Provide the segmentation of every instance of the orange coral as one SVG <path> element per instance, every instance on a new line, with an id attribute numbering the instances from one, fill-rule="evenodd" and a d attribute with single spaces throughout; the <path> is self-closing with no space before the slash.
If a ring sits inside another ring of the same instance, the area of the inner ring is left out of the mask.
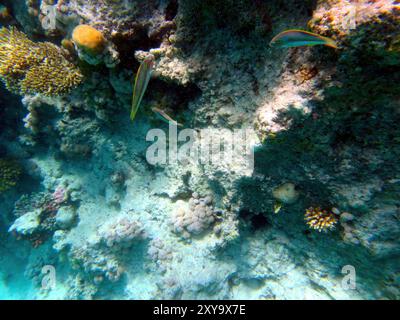
<path id="1" fill-rule="evenodd" d="M 81 49 L 85 51 L 90 54 L 97 54 L 101 53 L 104 49 L 106 45 L 106 40 L 101 32 L 92 27 L 88 25 L 79 25 L 73 30 L 72 38 L 75 44 Z"/>
<path id="2" fill-rule="evenodd" d="M 306 210 L 305 216 L 305 220 L 306 220 L 309 227 L 313 229 L 318 230 L 319 232 L 323 231 L 325 232 L 329 230 L 334 229 L 337 222 L 337 219 L 334 213 L 322 209 L 318 207 L 317 208 L 311 207 Z"/>

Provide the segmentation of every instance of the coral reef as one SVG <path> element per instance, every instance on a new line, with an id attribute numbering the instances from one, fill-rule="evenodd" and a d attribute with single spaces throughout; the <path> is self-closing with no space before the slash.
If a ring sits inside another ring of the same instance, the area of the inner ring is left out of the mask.
<path id="1" fill-rule="evenodd" d="M 0 194 L 0 298 L 35 299 L 400 299 L 400 224 L 399 101 L 398 4 L 394 1 L 342 1 L 164 0 L 160 1 L 6 0 L 1 3 L 8 13 L 0 39 L 0 68 L 2 80 L 23 98 L 15 96 L 0 87 L 0 158 L 16 159 L 23 171 L 18 186 Z M 208 139 L 193 142 L 200 154 L 210 150 L 223 153 L 217 161 L 201 162 L 185 154 L 182 161 L 174 162 L 174 131 L 151 110 L 161 110 L 179 123 L 177 147 L 188 146 L 184 138 L 188 128 Z M 307 23 L 312 32 L 336 40 L 338 50 L 326 46 L 286 48 L 268 45 L 275 35 L 290 29 L 307 30 Z M 148 57 L 154 58 L 154 74 L 133 125 L 129 120 L 134 73 Z M 166 163 L 150 164 L 146 159 L 152 128 L 166 139 Z M 49 263 L 57 271 L 57 288 L 41 289 L 42 267 Z M 357 276 L 356 290 L 343 288 L 343 266 L 354 266 Z M 226 141 L 241 142 L 235 132 L 245 132 L 245 148 L 234 148 L 231 158 Z M 82 40 L 73 33 L 83 27 L 90 35 Z M 94 36 L 93 50 L 78 45 Z M 15 179 L 5 170 L 6 185 L 13 187 Z"/>
<path id="2" fill-rule="evenodd" d="M 60 48 L 53 44 L 48 42 L 40 43 L 35 43 L 28 39 L 26 35 L 14 28 L 2 28 L 0 31 L 0 76 L 2 80 L 6 85 L 8 89 L 22 95 L 26 94 L 39 93 L 49 96 L 53 96 L 67 93 L 73 88 L 80 84 L 82 80 L 82 75 L 78 69 L 64 57 L 63 53 Z"/>
<path id="3" fill-rule="evenodd" d="M 317 8 L 314 12 L 312 20 L 310 20 L 309 25 L 312 29 L 324 34 L 330 34 L 340 39 L 345 38 L 360 26 L 367 24 L 386 25 L 385 32 L 386 33 L 396 30 L 396 24 L 400 23 L 398 2 L 394 0 L 380 0 L 371 2 L 367 0 L 356 1 L 342 0 L 332 0 L 330 1 L 319 1 Z M 371 34 L 363 34 L 363 36 L 371 37 Z M 381 35 L 381 39 L 388 38 Z"/>
<path id="4" fill-rule="evenodd" d="M 73 268 L 78 269 L 83 268 L 84 272 L 85 273 L 89 274 L 92 282 L 99 283 L 103 282 L 106 279 L 112 282 L 115 282 L 119 280 L 123 272 L 123 268 L 116 258 L 112 254 L 100 252 L 88 246 L 73 249 L 69 252 L 71 263 Z"/>
<path id="5" fill-rule="evenodd" d="M 157 238 L 150 240 L 148 251 L 147 252 L 150 258 L 156 265 L 158 269 L 162 272 L 162 271 L 166 271 L 166 266 L 170 263 L 173 258 L 173 253 L 172 248 L 168 247 L 161 239 Z"/>
<path id="6" fill-rule="evenodd" d="M 28 195 L 24 195 L 15 203 L 14 214 L 17 218 L 11 226 L 8 231 L 12 233 L 17 239 L 26 239 L 30 241 L 33 247 L 37 247 L 41 245 L 58 229 L 67 229 L 72 227 L 76 217 L 73 207 L 65 207 L 69 201 L 69 196 L 67 191 L 64 186 L 59 186 L 53 193 L 47 192 L 36 193 Z"/>

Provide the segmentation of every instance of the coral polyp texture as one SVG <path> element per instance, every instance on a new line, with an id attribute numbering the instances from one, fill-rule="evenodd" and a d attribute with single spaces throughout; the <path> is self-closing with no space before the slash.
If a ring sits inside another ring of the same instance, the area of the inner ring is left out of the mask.
<path id="1" fill-rule="evenodd" d="M 110 248 L 127 248 L 131 246 L 133 241 L 136 240 L 144 239 L 145 235 L 144 231 L 142 227 L 138 221 L 132 217 L 125 215 L 121 215 L 104 224 L 104 225 L 100 227 L 98 233 L 102 241 Z"/>
<path id="2" fill-rule="evenodd" d="M 337 219 L 334 213 L 327 211 L 329 210 L 324 210 L 318 207 L 314 208 L 315 207 L 311 207 L 306 210 L 305 216 L 305 220 L 308 226 L 312 229 L 314 229 L 320 232 L 324 231 L 325 232 L 332 230 L 336 227 Z"/>
<path id="3" fill-rule="evenodd" d="M 212 196 L 200 197 L 198 193 L 194 193 L 187 204 L 181 201 L 177 203 L 178 207 L 175 213 L 172 218 L 173 224 L 173 228 L 174 232 L 181 234 L 184 238 L 188 238 L 192 235 L 199 235 L 206 231 L 215 221 L 214 210 L 212 204 L 213 201 Z"/>
<path id="4" fill-rule="evenodd" d="M 55 96 L 68 93 L 82 82 L 83 77 L 79 69 L 66 59 L 62 50 L 54 44 L 49 42 L 40 42 L 36 43 L 32 41 L 23 33 L 14 28 L 0 28 L 0 77 L 10 91 L 23 95 L 39 93 L 46 96 Z"/>
<path id="5" fill-rule="evenodd" d="M 348 0 L 329 0 L 331 1 L 320 0 L 311 20 L 310 19 L 309 25 L 312 29 L 322 34 L 327 34 L 332 35 L 338 39 L 342 39 L 356 31 L 358 27 L 378 25 L 384 25 L 385 29 L 382 35 L 382 39 L 387 38 L 389 33 L 395 34 L 398 30 L 398 26 L 400 22 L 400 9 L 398 1 L 394 0 L 375 0 L 377 1 L 361 0 L 356 1 Z"/>
<path id="6" fill-rule="evenodd" d="M 0 194 L 10 189 L 10 188 L 15 187 L 19 179 L 21 172 L 21 168 L 18 164 L 18 163 L 13 160 L 8 159 L 4 158 L 0 158 Z"/>

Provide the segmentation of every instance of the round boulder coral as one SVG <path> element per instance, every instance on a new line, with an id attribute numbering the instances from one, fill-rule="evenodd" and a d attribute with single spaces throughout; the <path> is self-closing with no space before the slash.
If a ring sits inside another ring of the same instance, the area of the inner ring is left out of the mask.
<path id="1" fill-rule="evenodd" d="M 106 46 L 106 40 L 101 32 L 92 27 L 88 25 L 78 25 L 73 31 L 72 38 L 73 42 L 81 49 L 87 53 L 96 55 L 97 54 L 101 54 L 104 50 Z"/>
<path id="2" fill-rule="evenodd" d="M 285 204 L 291 204 L 295 202 L 298 198 L 299 194 L 295 187 L 295 185 L 291 183 L 285 183 L 274 189 L 272 192 L 275 199 Z"/>

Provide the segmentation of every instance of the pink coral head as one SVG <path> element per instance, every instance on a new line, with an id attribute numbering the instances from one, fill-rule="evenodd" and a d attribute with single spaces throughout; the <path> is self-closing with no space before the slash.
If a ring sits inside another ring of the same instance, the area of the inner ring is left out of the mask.
<path id="1" fill-rule="evenodd" d="M 63 187 L 59 186 L 55 191 L 53 194 L 53 199 L 56 204 L 60 204 L 66 201 L 66 191 Z"/>

